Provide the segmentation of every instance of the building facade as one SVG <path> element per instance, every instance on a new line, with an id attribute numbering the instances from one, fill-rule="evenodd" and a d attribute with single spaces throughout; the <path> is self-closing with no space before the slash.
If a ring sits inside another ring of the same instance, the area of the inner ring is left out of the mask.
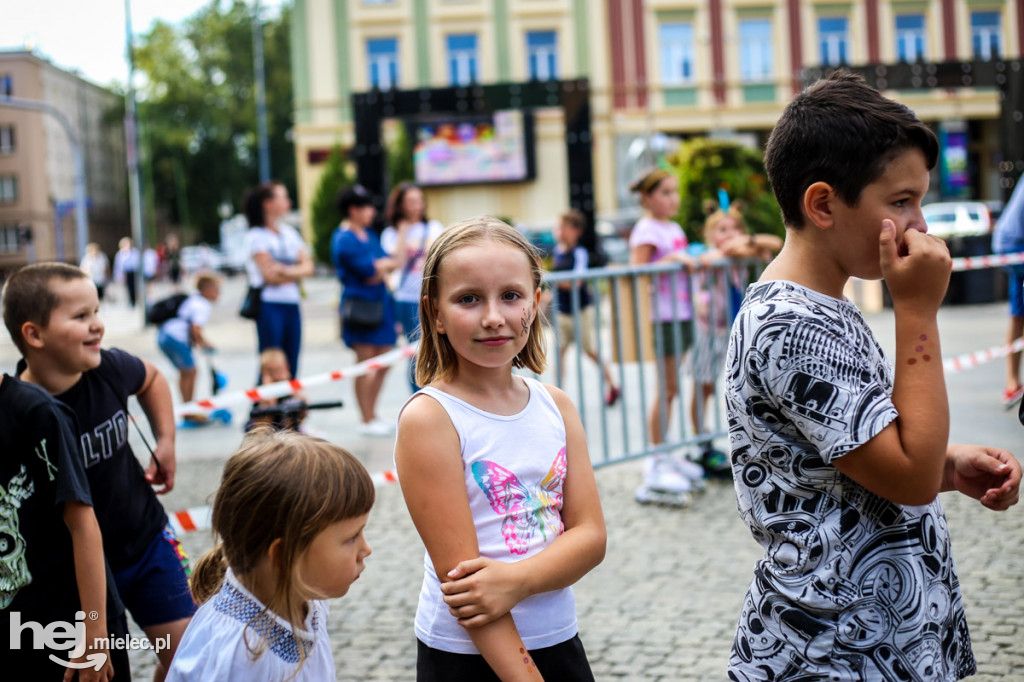
<path id="1" fill-rule="evenodd" d="M 590 82 L 597 215 L 613 215 L 634 202 L 626 186 L 677 139 L 705 135 L 732 137 L 760 147 L 789 99 L 803 86 L 802 69 L 826 65 L 1020 58 L 1024 18 L 1023 0 L 511 0 L 295 0 L 292 40 L 300 206 L 309 204 L 326 151 L 336 142 L 347 148 L 355 142 L 350 99 L 352 92 L 539 80 L 587 78 Z M 999 198 L 998 137 L 999 93 L 992 87 L 889 92 L 936 126 L 944 145 L 944 169 L 932 197 Z M 447 221 L 479 212 L 507 215 L 531 224 L 549 222 L 566 204 L 564 128 L 558 109 L 537 111 L 538 177 L 531 182 L 475 188 L 432 189 L 428 193 L 434 215 Z"/>
<path id="2" fill-rule="evenodd" d="M 76 238 L 75 193 L 75 172 L 70 139 L 59 122 L 44 112 L 6 107 L 0 101 L 0 271 L 8 271 L 34 261 L 56 260 L 77 263 L 80 246 Z M 109 255 L 115 251 L 118 237 L 129 234 L 129 222 L 122 97 L 60 69 L 29 51 L 0 51 L 0 94 L 46 104 L 62 113 L 74 129 L 82 148 L 88 211 L 89 240 L 98 242 Z"/>

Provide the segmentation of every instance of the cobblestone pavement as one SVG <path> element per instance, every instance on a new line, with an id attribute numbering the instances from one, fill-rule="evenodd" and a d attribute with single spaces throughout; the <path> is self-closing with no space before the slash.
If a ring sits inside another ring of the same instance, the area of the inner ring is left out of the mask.
<path id="1" fill-rule="evenodd" d="M 731 485 L 714 482 L 686 511 L 637 505 L 631 497 L 641 475 L 637 461 L 603 467 L 596 472 L 609 532 L 607 559 L 575 586 L 581 636 L 598 680 L 722 680 L 742 596 L 761 553 L 737 515 Z M 412 623 L 422 572 L 423 549 L 405 510 L 398 486 L 381 487 L 367 533 L 374 551 L 363 574 L 344 599 L 333 601 L 330 628 L 339 680 L 413 680 L 415 653 Z M 979 670 L 976 681 L 1024 680 L 1024 530 L 1021 506 L 997 515 L 960 495 L 943 494 Z M 954 441 L 995 444 L 1024 455 L 1024 428 L 998 406 L 1003 364 L 999 361 L 948 377 Z M 169 511 L 208 503 L 217 484 L 223 461 L 240 439 L 238 426 L 179 432 L 179 470 L 176 489 L 162 500 Z M 315 280 L 309 284 L 305 315 L 304 375 L 347 366 L 354 358 L 337 340 L 333 310 L 338 290 L 331 280 Z M 221 346 L 215 364 L 229 375 L 232 389 L 246 388 L 255 374 L 253 328 L 235 316 L 242 283 L 231 280 L 207 335 Z M 997 345 L 1005 335 L 1006 309 L 1005 303 L 943 309 L 940 320 L 945 356 Z M 343 410 L 313 414 L 311 425 L 348 448 L 376 472 L 391 467 L 391 440 L 357 437 L 355 408 L 348 404 Z M 153 330 L 138 332 L 135 317 L 113 304 L 106 312 L 109 345 L 125 347 L 169 369 L 156 349 Z M 409 390 L 395 372 L 387 379 L 380 407 L 382 416 L 393 418 Z M 867 316 L 884 346 L 891 351 L 891 312 Z M 212 546 L 209 532 L 187 534 L 183 542 L 193 560 Z M 138 680 L 150 678 L 154 659 L 150 652 L 133 652 L 133 674 Z M 345 383 L 313 392 L 312 399 L 351 399 L 351 388 Z M 0 343 L 0 361 L 6 370 L 12 365 L 13 347 Z"/>

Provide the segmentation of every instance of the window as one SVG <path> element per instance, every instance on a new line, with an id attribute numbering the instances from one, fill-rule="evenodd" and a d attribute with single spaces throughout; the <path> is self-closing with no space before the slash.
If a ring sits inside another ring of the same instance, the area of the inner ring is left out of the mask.
<path id="1" fill-rule="evenodd" d="M 13 96 L 13 79 L 11 74 L 2 74 L 0 77 L 0 95 Z"/>
<path id="2" fill-rule="evenodd" d="M 921 60 L 925 58 L 925 15 L 897 15 L 896 20 L 896 49 L 898 61 L 909 62 Z"/>
<path id="3" fill-rule="evenodd" d="M 531 80 L 552 80 L 558 78 L 557 57 L 557 34 L 553 31 L 527 32 L 528 75 Z"/>
<path id="4" fill-rule="evenodd" d="M 771 19 L 744 19 L 739 22 L 741 79 L 745 82 L 765 82 L 772 80 L 773 70 L 773 59 L 772 28 Z"/>
<path id="5" fill-rule="evenodd" d="M 0 225 L 0 253 L 17 253 L 20 248 L 20 228 L 16 225 Z"/>
<path id="6" fill-rule="evenodd" d="M 477 36 L 472 34 L 464 35 L 448 35 L 447 44 L 450 84 L 455 85 L 466 85 L 478 82 L 477 65 Z"/>
<path id="7" fill-rule="evenodd" d="M 15 142 L 15 129 L 13 124 L 4 124 L 0 126 L 0 155 L 5 155 L 13 153 L 16 149 Z"/>
<path id="8" fill-rule="evenodd" d="M 398 41 L 394 38 L 367 39 L 367 49 L 369 73 L 369 82 L 371 87 L 383 90 L 397 88 L 399 79 L 398 66 Z"/>
<path id="9" fill-rule="evenodd" d="M 818 23 L 820 54 L 820 64 L 825 65 L 840 65 L 848 63 L 848 44 L 849 40 L 847 18 L 843 17 L 820 17 Z"/>
<path id="10" fill-rule="evenodd" d="M 659 43 L 661 66 L 661 75 L 663 84 L 671 85 L 691 84 L 694 80 L 694 54 L 693 25 L 689 23 L 664 23 L 659 28 Z"/>
<path id="11" fill-rule="evenodd" d="M 0 204 L 8 204 L 15 203 L 18 198 L 18 188 L 17 177 L 14 175 L 2 175 L 0 178 Z"/>
<path id="12" fill-rule="evenodd" d="M 982 60 L 998 59 L 1002 55 L 1001 34 L 1001 15 L 998 11 L 971 12 L 971 30 L 973 57 Z"/>

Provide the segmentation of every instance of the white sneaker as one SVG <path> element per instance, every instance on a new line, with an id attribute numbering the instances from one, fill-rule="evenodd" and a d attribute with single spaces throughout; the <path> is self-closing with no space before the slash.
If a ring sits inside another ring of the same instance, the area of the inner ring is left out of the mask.
<path id="1" fill-rule="evenodd" d="M 391 423 L 379 418 L 375 418 L 369 422 L 361 425 L 360 432 L 363 435 L 377 437 L 385 437 L 393 435 L 394 431 L 394 427 Z"/>
<path id="2" fill-rule="evenodd" d="M 705 474 L 704 469 L 697 463 L 691 460 L 681 453 L 680 455 L 671 457 L 672 464 L 680 474 L 691 480 L 699 480 L 704 478 Z"/>
<path id="3" fill-rule="evenodd" d="M 688 493 L 693 488 L 690 479 L 683 475 L 676 467 L 670 456 L 663 454 L 658 454 L 647 458 L 644 465 L 644 480 L 643 485 L 649 489 L 655 491 L 676 494 Z"/>

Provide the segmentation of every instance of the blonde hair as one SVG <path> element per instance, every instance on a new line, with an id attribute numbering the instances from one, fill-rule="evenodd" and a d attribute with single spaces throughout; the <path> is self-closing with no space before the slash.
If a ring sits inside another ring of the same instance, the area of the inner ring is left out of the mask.
<path id="1" fill-rule="evenodd" d="M 260 369 L 261 373 L 266 370 L 267 366 L 274 362 L 283 362 L 288 365 L 287 355 L 280 347 L 268 347 L 259 354 Z"/>
<path id="2" fill-rule="evenodd" d="M 506 223 L 491 216 L 479 216 L 458 222 L 444 230 L 431 245 L 424 264 L 419 313 L 422 334 L 416 360 L 416 382 L 423 387 L 438 379 L 450 380 L 456 376 L 457 356 L 447 337 L 436 330 L 437 304 L 439 296 L 441 264 L 448 255 L 460 248 L 490 242 L 507 245 L 521 250 L 529 260 L 534 290 L 541 287 L 543 275 L 542 261 L 535 247 L 518 231 Z M 527 343 L 513 361 L 513 367 L 526 368 L 538 374 L 544 371 L 546 364 L 542 325 L 542 311 L 538 309 L 529 330 Z"/>
<path id="3" fill-rule="evenodd" d="M 732 203 L 728 210 L 723 210 L 717 207 L 717 204 L 708 200 L 704 206 L 706 217 L 703 228 L 703 238 L 706 244 L 709 240 L 709 236 L 715 227 L 724 220 L 729 219 L 736 221 L 741 232 L 745 234 L 749 233 L 749 229 L 744 219 L 742 212 L 745 205 L 738 200 Z"/>
<path id="4" fill-rule="evenodd" d="M 220 278 L 213 274 L 205 273 L 197 277 L 195 286 L 196 286 L 197 291 L 201 292 L 206 288 L 212 285 L 219 285 L 221 281 Z"/>
<path id="5" fill-rule="evenodd" d="M 205 603 L 221 588 L 228 566 L 240 578 L 255 569 L 268 554 L 272 544 L 280 539 L 275 566 L 277 580 L 274 590 L 263 611 L 246 623 L 262 636 L 273 630 L 263 627 L 269 619 L 268 610 L 281 616 L 295 629 L 303 629 L 305 604 L 309 599 L 324 598 L 306 584 L 296 568 L 300 560 L 318 534 L 333 523 L 368 513 L 375 501 L 374 485 L 364 466 L 346 450 L 329 442 L 294 432 L 258 426 L 245 437 L 239 449 L 227 460 L 212 508 L 212 526 L 219 543 L 196 563 L 190 579 L 190 591 L 197 604 Z M 271 642 L 264 641 L 264 646 L 249 650 L 255 660 Z M 300 645 L 300 669 L 308 652 Z"/>

